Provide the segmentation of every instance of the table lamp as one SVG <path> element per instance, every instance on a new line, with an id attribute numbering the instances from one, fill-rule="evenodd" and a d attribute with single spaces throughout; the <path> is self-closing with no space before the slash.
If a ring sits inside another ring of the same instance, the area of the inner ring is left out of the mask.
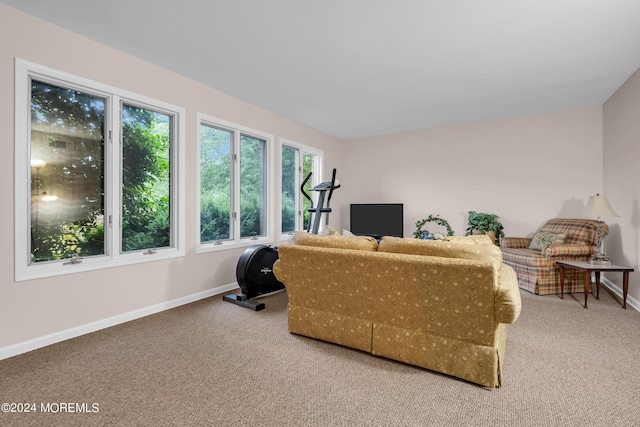
<path id="1" fill-rule="evenodd" d="M 599 193 L 594 196 L 591 196 L 585 209 L 582 214 L 582 217 L 589 218 L 596 218 L 597 220 L 595 241 L 597 249 L 589 261 L 592 264 L 607 265 L 611 264 L 609 257 L 605 254 L 604 247 L 604 237 L 602 230 L 602 226 L 605 222 L 600 218 L 605 217 L 619 217 L 613 210 L 606 197 L 599 194 Z"/>

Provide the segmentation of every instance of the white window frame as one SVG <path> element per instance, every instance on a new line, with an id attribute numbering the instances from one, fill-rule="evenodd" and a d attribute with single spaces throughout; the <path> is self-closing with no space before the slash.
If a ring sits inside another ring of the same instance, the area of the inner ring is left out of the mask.
<path id="1" fill-rule="evenodd" d="M 311 178 L 311 188 L 323 182 L 324 150 L 283 138 L 280 138 L 279 143 L 280 163 L 278 188 L 282 189 L 282 147 L 284 146 L 298 150 L 298 156 L 296 160 L 298 171 L 296 178 L 296 188 L 299 190 L 303 179 L 302 160 L 304 153 L 312 154 L 314 158 L 312 169 L 314 172 Z M 295 200 L 295 208 L 297 213 L 295 231 L 303 231 L 302 201 L 303 195 L 298 190 Z M 282 201 L 277 215 L 279 219 L 278 236 L 278 240 L 289 240 L 293 238 L 293 233 L 289 232 L 282 233 Z M 313 192 L 309 195 L 314 199 L 315 204 L 315 198 Z M 320 226 L 324 228 L 324 221 Z"/>
<path id="2" fill-rule="evenodd" d="M 246 247 L 257 244 L 268 244 L 274 242 L 274 220 L 275 216 L 274 189 L 274 173 L 274 136 L 264 132 L 201 113 L 196 113 L 196 120 L 197 135 L 196 142 L 196 162 L 197 166 L 196 179 L 196 254 L 242 247 Z M 232 131 L 234 138 L 232 142 L 232 153 L 237 155 L 231 170 L 231 205 L 230 210 L 232 214 L 231 222 L 233 230 L 231 239 L 214 242 L 201 242 L 200 238 L 201 222 L 201 201 L 200 197 L 201 179 L 200 161 L 201 153 L 201 125 Z M 239 220 L 240 212 L 240 188 L 239 147 L 241 135 L 252 137 L 266 141 L 266 178 L 265 187 L 266 191 L 265 198 L 266 206 L 264 206 L 266 234 L 261 236 L 241 237 Z"/>
<path id="3" fill-rule="evenodd" d="M 16 57 L 15 62 L 15 178 L 14 200 L 15 212 L 15 280 L 20 281 L 62 275 L 185 256 L 185 114 L 185 109 L 170 104 L 34 63 Z M 29 241 L 30 225 L 30 160 L 31 156 L 30 83 L 32 79 L 106 98 L 105 113 L 104 182 L 105 254 L 87 257 L 76 263 L 70 263 L 69 258 L 30 265 Z M 171 246 L 152 250 L 144 250 L 121 253 L 120 249 L 121 235 L 120 231 L 121 217 L 121 124 L 120 109 L 121 103 L 138 106 L 173 116 L 172 145 L 170 152 L 171 176 Z"/>

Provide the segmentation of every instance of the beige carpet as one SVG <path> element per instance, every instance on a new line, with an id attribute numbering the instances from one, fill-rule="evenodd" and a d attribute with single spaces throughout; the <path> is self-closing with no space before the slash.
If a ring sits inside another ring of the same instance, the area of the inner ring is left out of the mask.
<path id="1" fill-rule="evenodd" d="M 602 290 L 600 302 L 591 297 L 588 310 L 581 307 L 582 295 L 568 295 L 564 301 L 555 296 L 536 296 L 523 292 L 523 312 L 517 324 L 510 326 L 503 388 L 490 390 L 450 377 L 339 346 L 289 334 L 286 325 L 287 296 L 284 292 L 264 298 L 267 308 L 257 313 L 222 301 L 221 295 L 9 359 L 0 362 L 0 402 L 35 403 L 38 413 L 0 413 L 0 426 L 444 426 L 640 426 L 640 314 L 633 309 L 623 310 L 616 298 Z M 98 408 L 98 413 L 63 413 L 61 403 L 77 403 L 80 410 Z M 41 413 L 41 403 L 47 405 L 58 413 Z"/>

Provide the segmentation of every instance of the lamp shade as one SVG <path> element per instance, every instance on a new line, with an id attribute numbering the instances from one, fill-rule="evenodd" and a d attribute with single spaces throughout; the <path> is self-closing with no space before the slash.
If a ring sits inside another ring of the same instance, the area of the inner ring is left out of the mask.
<path id="1" fill-rule="evenodd" d="M 585 209 L 582 214 L 582 217 L 589 218 L 614 217 L 619 217 L 614 211 L 605 196 L 597 194 L 595 196 L 591 196 L 589 200 Z"/>

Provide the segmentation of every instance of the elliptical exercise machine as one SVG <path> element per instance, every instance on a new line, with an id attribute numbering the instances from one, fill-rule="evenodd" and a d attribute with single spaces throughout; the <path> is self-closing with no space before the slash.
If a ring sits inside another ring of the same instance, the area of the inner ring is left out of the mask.
<path id="1" fill-rule="evenodd" d="M 278 258 L 278 247 L 259 244 L 248 247 L 241 255 L 237 264 L 236 273 L 237 282 L 241 289 L 241 293 L 224 295 L 222 300 L 258 311 L 265 309 L 265 304 L 254 300 L 255 298 L 279 291 L 285 288 L 284 284 L 277 280 L 272 270 L 273 265 Z M 321 182 L 310 190 L 318 193 L 317 207 L 314 207 L 313 198 L 303 189 L 312 176 L 311 172 L 306 176 L 301 185 L 301 191 L 303 195 L 310 203 L 307 232 L 318 235 L 322 214 L 325 214 L 327 226 L 329 224 L 330 202 L 334 190 L 341 186 L 336 184 L 336 169 L 333 169 L 331 182 Z M 326 207 L 324 205 L 327 192 Z"/>
<path id="2" fill-rule="evenodd" d="M 322 214 L 325 213 L 326 223 L 327 227 L 329 224 L 329 213 L 331 212 L 330 203 L 332 195 L 334 190 L 341 186 L 335 184 L 336 170 L 334 167 L 332 174 L 332 180 L 329 182 L 322 182 L 310 190 L 319 192 L 318 199 L 317 208 L 313 208 L 313 200 L 311 196 L 305 192 L 304 187 L 307 182 L 311 177 L 311 171 L 307 176 L 301 185 L 301 191 L 304 197 L 309 201 L 311 206 L 307 211 L 309 212 L 309 218 L 307 232 L 311 232 L 313 234 L 318 234 Z M 327 206 L 323 208 L 325 195 L 328 190 L 329 193 L 327 199 Z M 311 226 L 313 218 L 313 226 Z"/>

